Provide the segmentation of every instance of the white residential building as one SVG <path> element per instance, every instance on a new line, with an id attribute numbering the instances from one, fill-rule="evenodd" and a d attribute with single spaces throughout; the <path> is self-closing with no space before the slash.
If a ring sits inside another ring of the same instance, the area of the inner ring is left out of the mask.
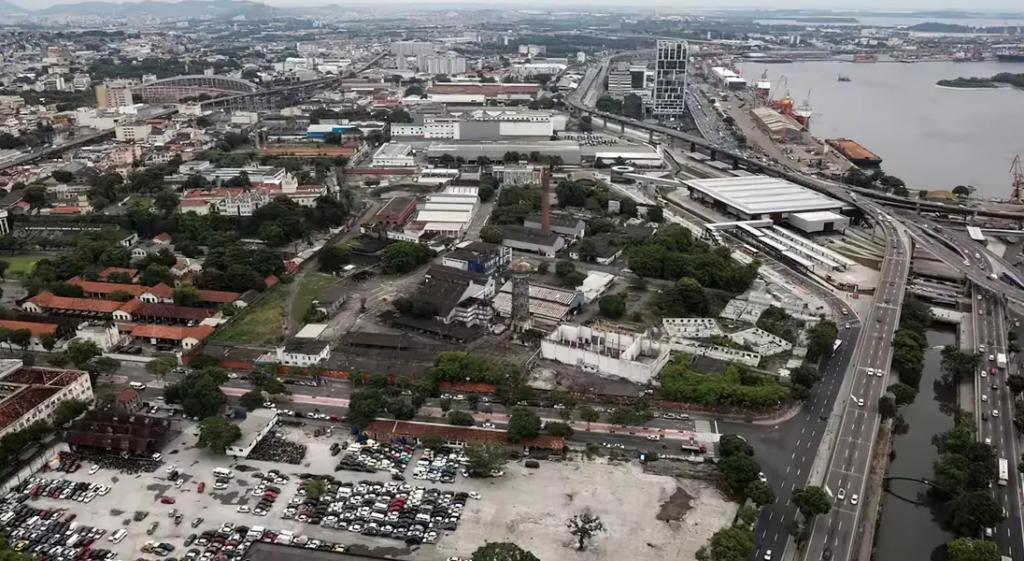
<path id="1" fill-rule="evenodd" d="M 0 384 L 5 388 L 0 401 L 0 437 L 13 432 L 19 431 L 38 421 L 52 421 L 58 405 L 63 402 L 74 399 L 90 402 L 95 398 L 88 373 L 83 371 L 33 367 L 24 369 L 22 360 L 2 360 L 0 364 Z"/>

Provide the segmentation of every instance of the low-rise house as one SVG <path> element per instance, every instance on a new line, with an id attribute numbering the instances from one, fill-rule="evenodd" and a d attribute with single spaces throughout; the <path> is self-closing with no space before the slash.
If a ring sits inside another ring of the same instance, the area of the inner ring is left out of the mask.
<path id="1" fill-rule="evenodd" d="M 141 339 L 153 345 L 164 345 L 176 347 L 180 347 L 185 350 L 189 350 L 206 340 L 216 329 L 211 325 L 201 325 L 193 327 L 162 325 L 138 325 L 132 330 L 131 335 L 134 339 Z"/>
<path id="2" fill-rule="evenodd" d="M 528 229 L 515 226 L 505 226 L 502 232 L 502 245 L 512 249 L 534 253 L 549 257 L 553 257 L 566 246 L 563 237 L 553 232 L 545 233 L 540 230 Z"/>
<path id="3" fill-rule="evenodd" d="M 306 367 L 316 364 L 325 364 L 330 358 L 330 343 L 326 341 L 297 339 L 289 339 L 284 344 L 276 349 L 277 360 L 281 365 L 299 367 Z"/>
<path id="4" fill-rule="evenodd" d="M 0 345 L 0 348 L 7 347 L 10 349 L 16 349 L 28 350 L 36 352 L 45 352 L 48 350 L 43 346 L 42 339 L 43 335 L 49 335 L 56 338 L 59 326 L 55 324 L 39 323 L 19 321 L 0 320 L 0 330 L 15 331 L 19 331 L 24 330 L 30 332 L 30 338 L 27 345 L 23 347 L 9 340 Z M 59 350 L 58 346 L 53 348 Z"/>

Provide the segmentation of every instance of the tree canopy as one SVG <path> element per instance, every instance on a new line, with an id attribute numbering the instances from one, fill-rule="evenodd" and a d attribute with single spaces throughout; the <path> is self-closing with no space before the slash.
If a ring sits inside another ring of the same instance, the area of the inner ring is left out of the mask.
<path id="1" fill-rule="evenodd" d="M 507 433 L 508 440 L 512 442 L 519 442 L 539 435 L 542 427 L 542 422 L 538 415 L 529 409 L 522 407 L 513 408 L 508 424 Z"/>
<path id="2" fill-rule="evenodd" d="M 508 542 L 491 542 L 481 547 L 474 551 L 471 557 L 471 561 L 541 561 L 529 551 L 524 550 L 515 544 Z"/>
<path id="3" fill-rule="evenodd" d="M 186 415 L 198 417 L 202 419 L 221 413 L 227 401 L 225 396 L 219 387 L 228 380 L 226 373 L 217 368 L 207 368 L 200 370 L 195 370 L 189 373 L 179 382 L 166 386 L 164 390 L 164 396 L 167 403 L 180 404 Z"/>
<path id="4" fill-rule="evenodd" d="M 710 406 L 733 407 L 754 410 L 765 409 L 777 406 L 789 400 L 788 391 L 780 385 L 774 377 L 755 373 L 742 366 L 732 365 L 723 374 L 703 374 L 692 371 L 692 356 L 680 352 L 657 376 L 661 386 L 661 393 L 665 400 L 675 402 Z"/>
<path id="5" fill-rule="evenodd" d="M 733 260 L 729 247 L 713 248 L 704 242 L 694 239 L 689 229 L 677 224 L 671 224 L 658 230 L 656 234 L 634 246 L 628 253 L 628 266 L 636 274 L 642 277 L 663 279 L 676 281 L 683 278 L 692 278 L 706 288 L 721 290 L 731 293 L 741 293 L 750 287 L 756 277 L 759 262 L 745 265 Z"/>
<path id="6" fill-rule="evenodd" d="M 226 450 L 226 448 L 241 438 L 241 431 L 238 425 L 234 423 L 226 417 L 219 415 L 214 415 L 201 420 L 199 424 L 199 438 L 196 445 L 200 448 L 207 448 L 218 454 L 223 454 Z"/>

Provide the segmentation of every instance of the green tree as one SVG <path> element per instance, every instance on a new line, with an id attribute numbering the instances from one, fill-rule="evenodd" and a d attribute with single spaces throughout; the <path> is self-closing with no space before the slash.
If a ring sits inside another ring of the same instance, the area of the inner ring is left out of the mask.
<path id="1" fill-rule="evenodd" d="M 947 556 L 949 561 L 999 561 L 1000 557 L 998 546 L 995 541 L 981 539 L 961 538 L 952 541 L 947 544 Z"/>
<path id="2" fill-rule="evenodd" d="M 882 419 L 885 420 L 893 418 L 897 415 L 897 408 L 896 403 L 893 397 L 886 395 L 884 395 L 878 399 L 878 407 L 879 413 Z"/>
<path id="3" fill-rule="evenodd" d="M 191 285 L 184 285 L 174 289 L 173 294 L 173 300 L 175 304 L 179 306 L 190 307 L 197 306 L 201 301 L 200 290 Z"/>
<path id="4" fill-rule="evenodd" d="M 72 183 L 75 179 L 75 175 L 71 172 L 66 171 L 62 170 L 56 170 L 51 173 L 52 178 L 59 183 Z"/>
<path id="5" fill-rule="evenodd" d="M 474 551 L 471 557 L 471 561 L 540 561 L 536 556 L 514 544 L 509 542 L 490 542 Z"/>
<path id="6" fill-rule="evenodd" d="M 708 544 L 697 551 L 695 557 L 699 561 L 743 561 L 749 558 L 755 546 L 753 534 L 750 530 L 735 526 L 731 526 L 720 530 L 713 535 Z"/>
<path id="7" fill-rule="evenodd" d="M 154 263 L 147 266 L 140 275 L 140 283 L 144 286 L 155 286 L 162 283 L 169 285 L 173 285 L 173 278 L 168 267 Z"/>
<path id="8" fill-rule="evenodd" d="M 264 398 L 262 392 L 256 388 L 243 394 L 239 399 L 239 404 L 249 412 L 261 407 L 264 402 Z"/>
<path id="9" fill-rule="evenodd" d="M 963 185 L 958 185 L 952 189 L 952 193 L 957 196 L 961 198 L 969 197 L 971 193 L 970 187 Z"/>
<path id="10" fill-rule="evenodd" d="M 775 493 L 767 483 L 758 480 L 750 483 L 747 487 L 745 491 L 747 498 L 753 501 L 758 507 L 762 507 L 775 501 Z"/>
<path id="11" fill-rule="evenodd" d="M 544 432 L 553 436 L 556 436 L 568 439 L 572 437 L 574 433 L 574 429 L 568 423 L 558 422 L 546 422 L 543 428 Z"/>
<path id="12" fill-rule="evenodd" d="M 496 244 L 500 244 L 503 238 L 501 228 L 495 225 L 489 224 L 481 228 L 480 235 L 481 240 L 488 243 Z"/>
<path id="13" fill-rule="evenodd" d="M 89 404 L 83 400 L 71 399 L 59 403 L 55 409 L 54 414 L 54 419 L 53 423 L 55 427 L 60 427 L 77 417 L 89 409 Z"/>
<path id="14" fill-rule="evenodd" d="M 386 401 L 380 391 L 373 389 L 362 389 L 354 393 L 350 400 L 348 412 L 346 416 L 346 422 L 354 428 L 361 431 L 380 416 L 386 405 Z"/>
<path id="15" fill-rule="evenodd" d="M 736 435 L 728 434 L 721 436 L 718 447 L 720 457 L 725 458 L 735 456 L 741 456 L 754 457 L 754 450 L 745 440 Z"/>
<path id="16" fill-rule="evenodd" d="M 520 442 L 524 440 L 538 436 L 541 430 L 542 424 L 541 420 L 535 413 L 528 409 L 521 407 L 517 407 L 512 410 L 511 416 L 508 424 L 507 433 L 508 440 L 512 442 Z"/>
<path id="17" fill-rule="evenodd" d="M 435 450 L 445 444 L 444 438 L 437 436 L 429 436 L 423 439 L 422 443 L 425 449 Z"/>
<path id="18" fill-rule="evenodd" d="M 43 185 L 32 185 L 22 190 L 22 201 L 28 204 L 30 211 L 40 209 L 47 206 L 47 188 Z"/>
<path id="19" fill-rule="evenodd" d="M 239 427 L 224 416 L 214 415 L 202 419 L 199 424 L 199 438 L 197 442 L 197 447 L 202 448 L 208 448 L 215 453 L 222 454 L 226 451 L 226 448 L 241 438 L 241 431 Z"/>
<path id="20" fill-rule="evenodd" d="M 721 459 L 717 465 L 717 470 L 723 482 L 732 493 L 738 496 L 743 494 L 751 483 L 758 480 L 758 476 L 761 471 L 761 467 L 757 461 L 747 455 L 735 455 Z"/>
<path id="21" fill-rule="evenodd" d="M 482 444 L 474 444 L 467 447 L 465 453 L 468 459 L 468 470 L 472 473 L 485 476 L 495 471 L 499 470 L 507 463 L 508 457 L 508 449 L 502 445 L 490 443 L 484 443 Z"/>
<path id="22" fill-rule="evenodd" d="M 165 386 L 164 395 L 166 402 L 181 405 L 186 415 L 202 419 L 221 413 L 227 401 L 225 396 L 219 387 L 228 380 L 226 374 L 218 368 L 208 368 L 200 370 L 194 370 L 188 374 L 179 382 Z"/>
<path id="23" fill-rule="evenodd" d="M 587 541 L 592 540 L 597 534 L 605 531 L 605 528 L 599 516 L 587 512 L 575 515 L 565 523 L 571 535 L 577 539 L 577 549 L 584 552 Z"/>
<path id="24" fill-rule="evenodd" d="M 649 207 L 646 215 L 646 219 L 651 222 L 657 223 L 659 224 L 664 222 L 664 215 L 662 207 Z"/>
<path id="25" fill-rule="evenodd" d="M 835 323 L 831 321 L 826 320 L 818 323 L 807 331 L 807 359 L 812 362 L 818 361 L 821 357 L 830 355 L 834 344 L 838 337 L 839 330 Z"/>
<path id="26" fill-rule="evenodd" d="M 452 411 L 448 413 L 448 420 L 451 425 L 468 427 L 475 425 L 475 420 L 470 413 L 462 411 Z"/>
<path id="27" fill-rule="evenodd" d="M 395 418 L 399 420 L 412 420 L 415 416 L 418 408 L 412 404 L 400 398 L 396 398 L 388 401 L 386 407 L 387 412 Z"/>
<path id="28" fill-rule="evenodd" d="M 580 419 L 587 423 L 587 430 L 590 430 L 590 423 L 597 422 L 600 418 L 600 413 L 591 407 L 587 406 L 581 406 L 580 409 Z"/>
<path id="29" fill-rule="evenodd" d="M 807 520 L 812 520 L 815 516 L 827 514 L 832 509 L 832 502 L 824 489 L 818 486 L 809 486 L 793 491 L 792 501 Z"/>
<path id="30" fill-rule="evenodd" d="M 118 371 L 122 365 L 120 361 L 112 358 L 101 356 L 97 356 L 89 361 L 87 364 L 87 371 L 96 373 L 98 375 L 112 375 Z"/>
<path id="31" fill-rule="evenodd" d="M 977 535 L 983 528 L 996 526 L 1004 519 L 1003 510 L 988 490 L 963 493 L 954 498 L 945 508 L 950 529 L 962 536 Z"/>
<path id="32" fill-rule="evenodd" d="M 322 479 L 312 479 L 306 486 L 306 496 L 316 499 L 323 495 L 323 493 L 327 491 L 328 487 L 327 482 Z"/>
<path id="33" fill-rule="evenodd" d="M 452 404 L 452 399 L 448 398 L 442 398 L 439 402 L 439 407 L 443 413 L 447 414 L 451 410 Z"/>
<path id="34" fill-rule="evenodd" d="M 887 389 L 888 392 L 893 394 L 895 401 L 895 403 L 898 407 L 912 403 L 916 399 L 917 391 L 916 389 L 908 385 L 901 383 L 896 383 L 891 385 Z"/>
<path id="35" fill-rule="evenodd" d="M 159 380 L 163 380 L 167 374 L 174 370 L 178 365 L 177 359 L 169 357 L 159 357 L 147 362 L 144 368 L 147 372 L 153 375 Z"/>
<path id="36" fill-rule="evenodd" d="M 619 319 L 624 315 L 626 308 L 626 304 L 625 300 L 621 295 L 615 294 L 602 296 L 599 301 L 599 309 L 601 314 L 610 319 Z"/>
<path id="37" fill-rule="evenodd" d="M 66 353 L 70 361 L 77 367 L 84 370 L 90 360 L 102 354 L 102 352 L 96 343 L 90 340 L 74 339 L 68 343 Z"/>
<path id="38" fill-rule="evenodd" d="M 382 253 L 381 260 L 384 274 L 407 274 L 428 262 L 433 257 L 433 253 L 426 245 L 413 242 L 397 242 L 387 246 Z"/>

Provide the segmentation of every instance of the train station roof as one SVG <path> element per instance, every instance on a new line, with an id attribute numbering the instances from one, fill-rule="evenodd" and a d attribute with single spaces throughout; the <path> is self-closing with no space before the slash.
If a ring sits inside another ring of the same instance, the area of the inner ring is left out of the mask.
<path id="1" fill-rule="evenodd" d="M 795 213 L 839 209 L 844 208 L 847 204 L 783 179 L 758 175 L 747 177 L 734 177 L 688 180 L 684 182 L 690 189 L 702 193 L 705 197 L 713 199 L 745 215 L 756 216 L 778 213 Z"/>

